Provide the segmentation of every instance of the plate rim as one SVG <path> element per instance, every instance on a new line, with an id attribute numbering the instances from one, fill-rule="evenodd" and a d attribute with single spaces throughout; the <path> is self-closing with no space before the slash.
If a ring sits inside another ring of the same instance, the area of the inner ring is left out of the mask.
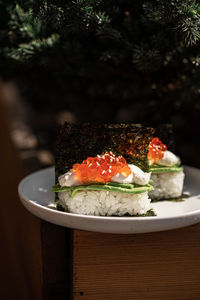
<path id="1" fill-rule="evenodd" d="M 44 173 L 51 170 L 53 171 L 55 168 L 55 166 L 51 166 L 46 168 L 38 170 L 29 174 L 22 179 L 19 183 L 18 188 L 18 192 L 20 199 L 21 200 L 23 204 L 27 203 L 43 210 L 43 211 L 50 212 L 54 214 L 58 214 L 62 216 L 87 219 L 100 220 L 119 221 L 121 222 L 126 221 L 130 221 L 137 222 L 146 220 L 151 221 L 161 221 L 179 219 L 190 217 L 200 214 L 200 209 L 195 210 L 190 212 L 186 212 L 179 215 L 170 216 L 166 217 L 153 216 L 135 217 L 112 216 L 100 216 L 90 215 L 78 214 L 66 212 L 61 211 L 44 206 L 34 202 L 34 200 L 30 199 L 25 196 L 23 192 L 23 188 L 26 182 L 27 181 L 33 176 L 34 176 L 38 173 Z M 197 168 L 192 166 L 184 165 L 182 166 L 188 168 L 200 171 L 200 169 Z M 163 201 L 167 202 L 167 199 Z"/>

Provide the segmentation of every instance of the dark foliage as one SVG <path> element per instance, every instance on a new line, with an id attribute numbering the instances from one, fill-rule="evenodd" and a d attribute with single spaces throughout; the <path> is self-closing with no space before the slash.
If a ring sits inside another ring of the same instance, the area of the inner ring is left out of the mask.
<path id="1" fill-rule="evenodd" d="M 198 128 L 200 113 L 200 71 L 199 67 L 200 61 L 200 2 L 196 0 L 145 0 L 141 1 L 123 0 L 76 0 L 60 1 L 56 0 L 36 1 L 16 1 L 0 1 L 2 14 L 0 41 L 2 45 L 0 55 L 1 61 L 0 70 L 4 79 L 16 77 L 24 98 L 29 100 L 35 108 L 42 112 L 48 109 L 57 112 L 63 109 L 71 110 L 79 120 L 86 121 L 104 120 L 149 123 L 156 125 L 167 122 L 174 124 L 180 154 L 189 153 L 184 155 L 187 160 L 195 147 L 200 150 L 198 141 L 196 137 L 200 133 Z M 190 150 L 187 145 L 192 145 Z"/>

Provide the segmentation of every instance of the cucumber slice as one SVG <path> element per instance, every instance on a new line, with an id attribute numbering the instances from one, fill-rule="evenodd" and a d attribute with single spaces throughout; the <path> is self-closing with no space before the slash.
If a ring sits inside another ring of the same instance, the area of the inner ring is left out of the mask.
<path id="1" fill-rule="evenodd" d="M 113 192 L 117 192 L 131 194 L 137 194 L 152 190 L 153 190 L 153 187 L 149 184 L 142 186 L 130 184 L 121 184 L 110 182 L 109 183 L 103 184 L 97 184 L 83 185 L 68 187 L 60 187 L 58 184 L 56 185 L 52 188 L 52 192 L 60 192 L 71 191 L 71 197 L 74 197 L 77 192 L 83 190 L 104 190 Z"/>
<path id="2" fill-rule="evenodd" d="M 149 172 L 156 173 L 164 173 L 175 172 L 179 172 L 183 171 L 183 167 L 178 166 L 176 165 L 169 167 L 154 165 L 155 166 L 151 166 L 149 169 Z"/>

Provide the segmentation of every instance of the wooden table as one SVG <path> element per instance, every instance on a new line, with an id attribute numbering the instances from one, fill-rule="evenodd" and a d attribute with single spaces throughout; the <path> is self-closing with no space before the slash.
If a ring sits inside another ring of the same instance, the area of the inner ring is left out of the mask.
<path id="1" fill-rule="evenodd" d="M 45 282 L 46 292 L 46 299 L 70 299 L 77 300 L 81 299 L 90 300 L 152 300 L 156 299 L 169 300 L 200 299 L 200 224 L 177 230 L 153 233 L 133 235 L 120 235 L 97 233 L 72 230 L 68 230 L 61 227 L 46 223 L 44 227 L 49 230 L 49 236 L 53 245 L 57 245 L 52 252 L 46 247 L 47 252 L 45 256 L 49 277 Z M 48 239 L 47 230 L 44 235 Z M 53 242 L 53 232 L 54 237 L 57 242 Z M 57 273 L 57 285 L 55 275 Z M 51 276 L 54 276 L 54 283 Z"/>

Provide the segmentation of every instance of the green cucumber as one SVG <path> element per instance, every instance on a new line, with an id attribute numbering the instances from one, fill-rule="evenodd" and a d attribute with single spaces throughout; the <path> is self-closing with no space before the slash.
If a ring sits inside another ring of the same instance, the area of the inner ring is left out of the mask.
<path id="1" fill-rule="evenodd" d="M 164 173 L 175 172 L 179 172 L 183 171 L 183 167 L 182 167 L 175 165 L 170 167 L 165 166 L 153 165 L 155 166 L 150 166 L 148 171 L 154 173 Z"/>
<path id="2" fill-rule="evenodd" d="M 144 192 L 149 191 L 153 189 L 152 186 L 148 185 L 150 186 L 137 187 L 135 188 L 133 187 L 132 189 L 128 188 L 124 188 L 115 186 L 103 185 L 89 185 L 87 186 L 78 186 L 74 189 L 73 190 L 71 195 L 72 199 L 78 191 L 83 190 L 104 190 L 113 192 L 117 192 L 131 194 L 138 194 Z"/>
<path id="3" fill-rule="evenodd" d="M 152 190 L 153 190 L 153 187 L 149 184 L 142 186 L 130 184 L 120 184 L 114 183 L 108 182 L 110 183 L 102 184 L 97 184 L 83 185 L 68 187 L 60 187 L 58 184 L 56 185 L 52 188 L 52 192 L 62 192 L 71 191 L 71 197 L 74 197 L 77 192 L 83 190 L 104 190 L 113 192 L 117 192 L 131 194 L 137 194 Z"/>

